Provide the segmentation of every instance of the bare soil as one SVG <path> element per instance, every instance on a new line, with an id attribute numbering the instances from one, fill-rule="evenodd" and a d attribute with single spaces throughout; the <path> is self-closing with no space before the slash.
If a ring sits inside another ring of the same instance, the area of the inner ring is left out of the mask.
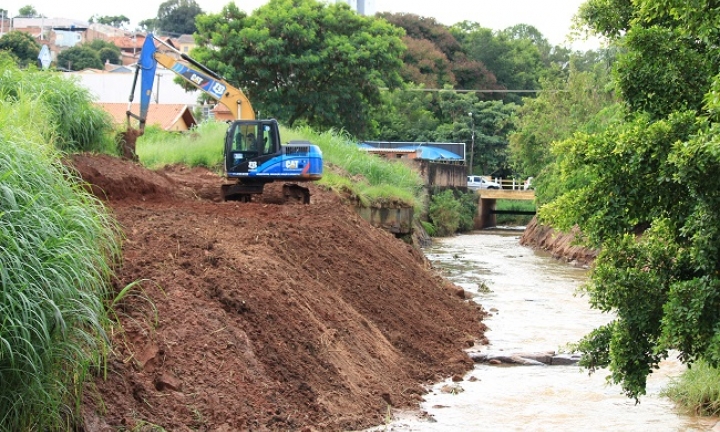
<path id="1" fill-rule="evenodd" d="M 577 245 L 575 241 L 576 237 L 580 233 L 578 227 L 569 233 L 564 233 L 556 231 L 551 227 L 539 224 L 535 216 L 526 227 L 520 239 L 520 244 L 526 246 L 547 251 L 556 259 L 567 262 L 573 265 L 581 267 L 589 267 L 594 261 L 598 254 L 597 250 L 590 249 Z"/>
<path id="2" fill-rule="evenodd" d="M 84 431 L 157 430 L 153 425 L 172 431 L 318 431 L 355 430 L 383 423 L 390 409 L 417 408 L 430 383 L 471 370 L 472 362 L 464 349 L 485 342 L 482 307 L 464 298 L 464 291 L 436 274 L 420 251 L 362 220 L 336 195 L 310 183 L 311 205 L 281 205 L 273 203 L 273 195 L 281 185 L 271 185 L 261 201 L 248 203 L 220 202 L 219 193 L 223 179 L 208 170 L 172 166 L 153 172 L 133 162 L 102 155 L 75 155 L 70 162 L 115 216 L 124 233 L 123 262 L 113 286 L 117 292 L 138 281 L 116 309 L 120 325 L 113 330 L 108 366 L 85 391 Z"/>

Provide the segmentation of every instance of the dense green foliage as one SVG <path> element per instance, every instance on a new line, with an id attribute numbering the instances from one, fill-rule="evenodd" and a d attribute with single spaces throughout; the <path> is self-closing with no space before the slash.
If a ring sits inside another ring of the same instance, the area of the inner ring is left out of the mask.
<path id="1" fill-rule="evenodd" d="M 507 146 L 509 133 L 513 130 L 513 114 L 516 106 L 498 101 L 481 101 L 475 93 L 459 93 L 451 91 L 432 93 L 405 91 L 384 93 L 384 105 L 387 109 L 376 120 L 382 139 L 390 141 L 429 142 L 467 142 L 467 163 L 473 166 L 472 173 L 488 175 L 508 166 Z"/>
<path id="2" fill-rule="evenodd" d="M 91 69 L 101 69 L 104 67 L 104 63 L 100 58 L 99 52 L 85 45 L 79 45 L 67 49 L 58 54 L 56 61 L 58 67 L 70 70 L 77 71 L 90 68 Z"/>
<path id="3" fill-rule="evenodd" d="M 516 129 L 511 133 L 509 149 L 511 165 L 520 178 L 533 177 L 538 203 L 547 203 L 567 191 L 575 189 L 585 182 L 585 172 L 566 173 L 564 178 L 557 170 L 556 159 L 562 159 L 566 154 L 562 151 L 552 152 L 552 144 L 571 137 L 576 133 L 593 133 L 603 131 L 611 124 L 623 120 L 625 111 L 615 95 L 611 84 L 609 71 L 601 64 L 593 70 L 582 72 L 574 68 L 574 57 L 568 75 L 548 78 L 541 81 L 543 91 L 535 98 L 527 98 L 522 106 L 518 108 L 515 119 Z"/>
<path id="4" fill-rule="evenodd" d="M 447 189 L 440 191 L 436 191 L 431 195 L 428 211 L 428 223 L 424 224 L 425 229 L 430 235 L 439 237 L 451 235 L 458 232 L 464 232 L 471 231 L 474 226 L 474 218 L 477 213 L 477 195 L 472 192 L 464 192 Z"/>
<path id="5" fill-rule="evenodd" d="M 105 41 L 101 39 L 96 39 L 92 41 L 83 45 L 89 47 L 98 52 L 98 55 L 103 64 L 107 61 L 112 64 L 121 64 L 121 50 L 114 44 L 110 42 Z"/>
<path id="6" fill-rule="evenodd" d="M 15 101 L 27 96 L 39 99 L 49 112 L 45 122 L 34 124 L 34 128 L 42 133 L 47 141 L 53 140 L 58 148 L 66 152 L 85 151 L 99 151 L 111 153 L 115 152 L 115 144 L 109 134 L 113 129 L 111 117 L 104 111 L 92 103 L 92 97 L 88 90 L 77 85 L 62 76 L 41 72 L 25 72 L 9 66 L 0 64 L 0 100 Z"/>
<path id="7" fill-rule="evenodd" d="M 194 34 L 197 30 L 195 22 L 197 16 L 203 14 L 203 11 L 195 0 L 168 0 L 160 4 L 157 17 L 154 23 L 158 29 L 167 34 L 177 37 L 184 34 Z"/>
<path id="8" fill-rule="evenodd" d="M 714 367 L 720 366 L 720 203 L 717 175 L 720 169 L 720 127 L 717 123 L 720 106 L 720 77 L 714 76 L 720 51 L 716 43 L 719 13 L 706 1 L 590 0 L 581 11 L 588 24 L 600 33 L 616 38 L 621 49 L 614 72 L 620 95 L 628 110 L 624 121 L 611 124 L 606 130 L 577 133 L 553 147 L 558 179 L 564 183 L 565 191 L 554 201 L 541 209 L 541 217 L 562 230 L 579 224 L 587 244 L 601 249 L 586 289 L 594 308 L 613 313 L 616 319 L 586 336 L 579 345 L 584 355 L 581 364 L 592 370 L 609 367 L 609 381 L 620 384 L 629 397 L 644 395 L 647 376 L 671 350 L 677 350 L 682 361 L 693 362 L 701 359 Z"/>
<path id="9" fill-rule="evenodd" d="M 60 68 L 77 71 L 88 68 L 97 69 L 103 69 L 106 61 L 113 64 L 120 64 L 121 60 L 121 50 L 114 44 L 98 38 L 93 41 L 72 47 L 65 50 L 58 54 L 56 64 Z"/>
<path id="10" fill-rule="evenodd" d="M 60 163 L 60 155 L 52 146 L 55 112 L 38 92 L 42 87 L 28 88 L 7 98 L 7 88 L 3 87 L 3 97 L 0 101 L 0 210 L 0 380 L 0 430 L 71 430 L 82 399 L 83 381 L 91 369 L 101 366 L 108 348 L 104 328 L 108 321 L 103 301 L 107 296 L 106 288 L 119 252 L 118 230 L 101 204 L 82 187 L 74 175 Z M 27 82 L 20 79 L 18 86 Z"/>
<path id="11" fill-rule="evenodd" d="M 19 16 L 22 17 L 35 17 L 39 16 L 37 10 L 31 5 L 27 5 L 22 7 L 21 7 L 18 12 Z"/>
<path id="12" fill-rule="evenodd" d="M 24 67 L 25 66 L 36 64 L 40 49 L 40 45 L 30 34 L 15 30 L 5 33 L 0 39 L 0 51 L 6 51 L 11 53 L 17 60 L 19 65 Z"/>
<path id="13" fill-rule="evenodd" d="M 445 190 L 432 196 L 429 208 L 428 215 L 430 221 L 434 227 L 433 231 L 435 236 L 447 236 L 455 233 L 458 229 L 460 225 L 462 207 L 459 201 L 455 199 L 454 194 L 452 190 Z"/>
<path id="14" fill-rule="evenodd" d="M 397 86 L 400 82 L 401 54 L 404 48 L 400 39 L 401 31 L 381 19 L 358 15 L 345 4 L 326 4 L 311 0 L 272 0 L 248 16 L 233 4 L 227 5 L 221 13 L 202 16 L 197 19 L 199 47 L 193 50 L 193 56 L 246 91 L 255 108 L 265 117 L 272 116 L 291 127 L 303 123 L 319 129 L 342 128 L 356 135 L 369 129 L 368 112 L 380 99 L 380 87 Z"/>

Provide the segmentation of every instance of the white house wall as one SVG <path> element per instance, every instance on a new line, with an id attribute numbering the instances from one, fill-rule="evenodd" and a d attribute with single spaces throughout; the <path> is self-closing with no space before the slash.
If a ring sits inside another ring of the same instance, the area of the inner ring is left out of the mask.
<path id="1" fill-rule="evenodd" d="M 64 73 L 63 76 L 76 78 L 81 85 L 89 90 L 95 98 L 95 102 L 110 103 L 119 103 L 128 102 L 135 73 L 122 72 L 83 71 L 85 72 L 76 72 Z M 203 92 L 198 90 L 191 92 L 187 92 L 179 85 L 174 82 L 175 73 L 158 68 L 152 94 L 151 103 L 197 105 L 198 96 Z M 134 102 L 139 102 L 141 89 L 140 76 L 135 89 Z"/>

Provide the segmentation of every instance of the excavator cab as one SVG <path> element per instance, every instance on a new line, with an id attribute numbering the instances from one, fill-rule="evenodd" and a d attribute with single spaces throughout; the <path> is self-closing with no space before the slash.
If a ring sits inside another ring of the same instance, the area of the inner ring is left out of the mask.
<path id="1" fill-rule="evenodd" d="M 227 131 L 225 141 L 225 176 L 229 179 L 236 179 L 238 183 L 222 186 L 223 200 L 233 200 L 250 201 L 253 194 L 261 194 L 266 183 L 280 180 L 290 182 L 317 180 L 322 177 L 322 153 L 318 147 L 308 142 L 293 142 L 283 145 L 280 140 L 279 126 L 275 119 L 265 120 L 238 120 L 231 123 Z M 286 197 L 309 203 L 309 189 L 297 185 L 285 184 L 284 189 Z"/>
<path id="2" fill-rule="evenodd" d="M 226 142 L 226 172 L 230 173 L 235 172 L 239 173 L 247 171 L 249 167 L 242 165 L 250 161 L 260 162 L 266 159 L 266 156 L 278 153 L 280 149 L 279 137 L 276 122 L 264 120 L 257 121 L 236 121 L 229 126 Z"/>

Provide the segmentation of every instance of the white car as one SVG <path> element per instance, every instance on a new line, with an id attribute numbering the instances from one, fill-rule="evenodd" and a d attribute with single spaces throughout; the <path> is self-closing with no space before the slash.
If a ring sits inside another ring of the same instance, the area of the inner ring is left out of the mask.
<path id="1" fill-rule="evenodd" d="M 477 176 L 473 175 L 474 176 L 467 176 L 467 185 L 468 189 L 472 190 L 485 189 L 500 189 L 501 185 L 495 182 L 490 181 L 485 179 L 481 176 Z"/>

